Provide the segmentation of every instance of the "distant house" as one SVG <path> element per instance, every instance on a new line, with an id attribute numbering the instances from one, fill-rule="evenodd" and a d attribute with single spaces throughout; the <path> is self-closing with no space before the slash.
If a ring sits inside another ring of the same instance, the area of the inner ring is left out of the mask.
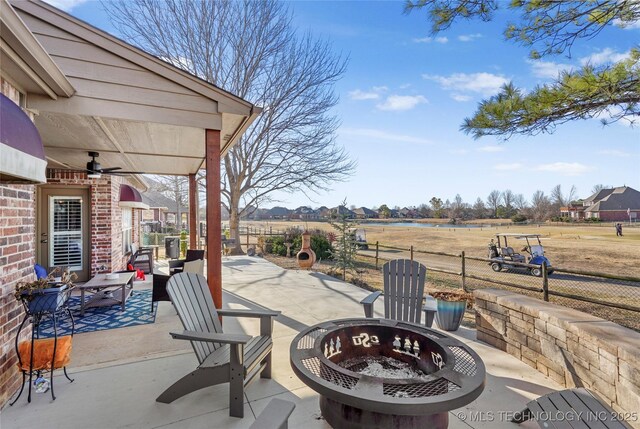
<path id="1" fill-rule="evenodd" d="M 167 224 L 176 225 L 178 209 L 178 205 L 175 200 L 172 199 L 159 192 L 153 190 L 149 190 L 141 194 L 143 203 L 148 205 L 150 209 L 142 211 L 142 223 L 157 223 L 161 226 L 166 226 Z M 189 209 L 181 205 L 180 210 L 182 218 L 183 216 L 182 222 L 187 222 Z"/>
<path id="2" fill-rule="evenodd" d="M 291 219 L 310 220 L 316 220 L 320 219 L 320 215 L 318 211 L 306 206 L 302 206 L 297 208 L 292 212 L 290 217 Z"/>
<path id="3" fill-rule="evenodd" d="M 343 205 L 341 205 L 331 209 L 331 215 L 329 215 L 333 218 L 340 217 L 345 217 L 348 219 L 352 219 L 356 217 L 356 214 L 352 211 Z"/>
<path id="4" fill-rule="evenodd" d="M 372 210 L 365 207 L 361 207 L 353 210 L 354 215 L 355 214 L 356 219 L 361 219 L 378 218 L 378 214 L 377 212 Z"/>
<path id="5" fill-rule="evenodd" d="M 290 217 L 291 211 L 288 209 L 284 207 L 277 207 L 277 206 L 268 210 L 265 214 L 266 218 L 270 219 L 279 220 L 286 220 L 290 219 Z"/>
<path id="6" fill-rule="evenodd" d="M 627 186 L 608 189 L 604 189 L 583 201 L 585 219 L 597 218 L 603 221 L 627 221 L 630 219 L 635 222 L 640 216 L 640 192 Z"/>
<path id="7" fill-rule="evenodd" d="M 331 209 L 325 206 L 322 206 L 315 210 L 318 212 L 318 213 L 321 219 L 327 219 L 331 217 Z"/>
<path id="8" fill-rule="evenodd" d="M 603 189 L 595 193 L 586 199 L 573 202 L 568 206 L 560 209 L 561 216 L 577 220 L 597 218 L 603 221 L 627 221 L 631 218 L 632 221 L 636 221 L 640 216 L 640 192 L 627 186 Z"/>

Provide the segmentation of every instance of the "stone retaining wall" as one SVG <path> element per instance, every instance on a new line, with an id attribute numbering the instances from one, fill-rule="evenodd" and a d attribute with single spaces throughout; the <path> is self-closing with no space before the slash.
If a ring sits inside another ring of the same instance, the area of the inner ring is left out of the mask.
<path id="1" fill-rule="evenodd" d="M 637 413 L 640 409 L 640 333 L 594 316 L 533 298 L 502 290 L 485 289 L 475 291 L 477 336 L 478 340 L 488 343 L 516 357 L 567 388 L 584 387 L 595 392 L 617 412 Z M 628 421 L 635 428 L 640 428 L 640 421 Z"/>

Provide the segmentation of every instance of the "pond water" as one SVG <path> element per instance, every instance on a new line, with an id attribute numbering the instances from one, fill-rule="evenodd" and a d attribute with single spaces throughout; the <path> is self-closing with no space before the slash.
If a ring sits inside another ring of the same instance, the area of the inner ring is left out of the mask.
<path id="1" fill-rule="evenodd" d="M 429 223 L 407 222 L 388 222 L 390 223 L 382 222 L 363 222 L 360 226 L 368 226 L 366 225 L 375 226 L 402 227 L 430 228 L 477 228 L 490 227 L 490 225 L 474 224 L 451 224 L 445 223 L 441 224 Z"/>

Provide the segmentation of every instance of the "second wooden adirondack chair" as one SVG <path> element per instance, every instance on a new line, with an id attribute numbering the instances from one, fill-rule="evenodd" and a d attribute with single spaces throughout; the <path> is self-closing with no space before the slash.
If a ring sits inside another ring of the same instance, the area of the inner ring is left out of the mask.
<path id="1" fill-rule="evenodd" d="M 271 362 L 273 318 L 281 313 L 277 311 L 235 310 L 216 309 L 213 302 L 206 280 L 202 275 L 193 273 L 179 273 L 170 278 L 167 285 L 167 291 L 176 309 L 185 330 L 181 333 L 171 333 L 173 339 L 190 340 L 199 363 L 198 367 L 167 388 L 155 401 L 169 403 L 185 395 L 200 389 L 214 385 L 230 382 L 230 415 L 234 417 L 244 417 L 244 387 L 248 384 L 259 374 L 261 378 L 271 378 Z M 260 335 L 255 337 L 242 334 L 223 334 L 219 316 L 260 318 Z"/>
<path id="2" fill-rule="evenodd" d="M 421 263 L 407 259 L 399 259 L 387 262 L 383 267 L 384 283 L 384 312 L 385 318 L 415 323 L 419 324 L 421 320 L 422 306 L 426 276 L 426 267 Z M 376 299 L 383 293 L 376 290 L 360 302 L 364 306 L 365 317 L 373 317 L 373 306 Z"/>

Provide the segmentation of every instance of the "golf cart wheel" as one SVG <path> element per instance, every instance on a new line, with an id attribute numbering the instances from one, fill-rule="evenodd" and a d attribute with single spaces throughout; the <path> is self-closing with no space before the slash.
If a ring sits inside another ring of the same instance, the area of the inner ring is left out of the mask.
<path id="1" fill-rule="evenodd" d="M 542 269 L 540 268 L 532 268 L 530 271 L 531 275 L 535 276 L 536 277 L 541 277 L 542 275 Z"/>
<path id="2" fill-rule="evenodd" d="M 502 269 L 502 265 L 499 263 L 495 262 L 491 264 L 491 267 L 494 272 L 500 272 Z"/>

